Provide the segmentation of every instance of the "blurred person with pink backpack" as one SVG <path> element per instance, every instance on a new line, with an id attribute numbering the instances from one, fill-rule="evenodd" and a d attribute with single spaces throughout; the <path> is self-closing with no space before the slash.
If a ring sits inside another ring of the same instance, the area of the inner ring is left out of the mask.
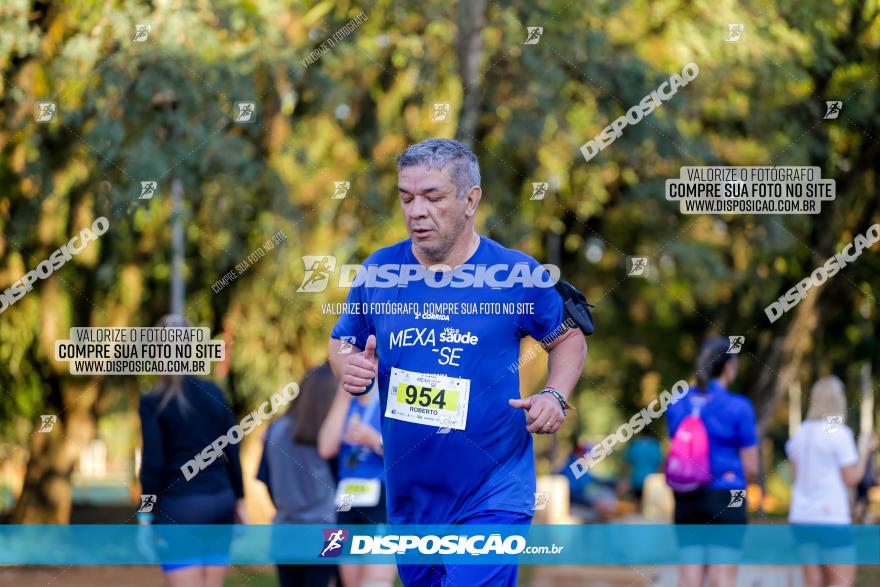
<path id="1" fill-rule="evenodd" d="M 726 337 L 712 337 L 705 341 L 697 360 L 696 382 L 682 399 L 669 407 L 666 415 L 671 442 L 666 464 L 667 482 L 675 494 L 675 524 L 686 525 L 730 524 L 743 525 L 747 523 L 746 484 L 758 476 L 758 442 L 755 412 L 750 400 L 728 389 L 736 376 L 737 360 Z M 737 565 L 733 564 L 679 564 L 679 586 L 684 587 L 700 587 L 706 577 L 712 587 L 733 587 L 736 582 Z M 706 545 L 693 531 L 683 531 L 679 536 L 679 544 L 683 549 Z M 734 533 L 719 532 L 717 545 L 709 538 L 710 546 L 720 548 L 735 548 L 730 539 Z"/>

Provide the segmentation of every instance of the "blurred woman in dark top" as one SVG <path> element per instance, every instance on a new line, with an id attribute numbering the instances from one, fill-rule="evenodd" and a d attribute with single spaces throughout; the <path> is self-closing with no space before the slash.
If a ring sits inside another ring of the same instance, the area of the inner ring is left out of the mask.
<path id="1" fill-rule="evenodd" d="M 302 381 L 299 395 L 289 408 L 287 413 L 270 424 L 265 437 L 263 453 L 256 478 L 265 483 L 276 509 L 273 524 L 333 524 L 336 520 L 334 497 L 336 483 L 331 465 L 319 456 L 317 446 L 319 431 L 330 409 L 339 381 L 326 362 L 307 373 Z M 327 587 L 337 574 L 334 565 L 283 564 L 286 559 L 296 558 L 297 545 L 291 543 L 273 533 L 273 553 L 276 558 L 281 587 Z"/>
<path id="2" fill-rule="evenodd" d="M 140 399 L 139 411 L 143 441 L 142 463 L 140 477 L 143 495 L 156 495 L 155 521 L 150 513 L 138 513 L 138 523 L 175 524 L 223 524 L 246 523 L 242 474 L 237 443 L 227 445 L 221 456 L 187 480 L 181 470 L 182 466 L 221 436 L 225 435 L 235 423 L 234 415 L 220 388 L 210 382 L 194 376 L 162 376 L 157 385 Z M 187 560 L 187 564 L 162 564 L 163 570 L 172 587 L 221 587 L 228 562 L 227 554 L 217 554 L 194 560 Z M 157 327 L 192 327 L 183 317 L 170 315 L 163 318 Z"/>

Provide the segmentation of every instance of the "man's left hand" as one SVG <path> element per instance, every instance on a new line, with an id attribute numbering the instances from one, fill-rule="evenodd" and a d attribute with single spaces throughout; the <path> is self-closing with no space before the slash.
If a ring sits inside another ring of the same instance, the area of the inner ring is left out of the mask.
<path id="1" fill-rule="evenodd" d="M 558 400 L 548 393 L 535 395 L 522 399 L 509 399 L 509 405 L 514 408 L 521 408 L 526 409 L 527 429 L 530 433 L 545 434 L 552 434 L 560 429 L 564 421 L 564 414 Z"/>

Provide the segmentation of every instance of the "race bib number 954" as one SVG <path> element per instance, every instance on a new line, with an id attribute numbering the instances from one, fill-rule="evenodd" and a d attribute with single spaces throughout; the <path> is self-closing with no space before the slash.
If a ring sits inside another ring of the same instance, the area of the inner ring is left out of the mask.
<path id="1" fill-rule="evenodd" d="M 418 387 L 412 384 L 400 383 L 398 387 L 397 398 L 398 401 L 409 405 L 416 405 L 427 408 L 432 407 L 436 407 L 440 409 L 457 410 L 458 400 L 458 392 L 454 389 L 448 390 L 440 388 L 434 388 L 427 386 Z"/>
<path id="2" fill-rule="evenodd" d="M 431 374 L 407 371 L 402 369 L 392 368 L 385 416 L 394 419 L 443 428 L 464 430 L 466 425 L 470 380 L 437 374 Z"/>

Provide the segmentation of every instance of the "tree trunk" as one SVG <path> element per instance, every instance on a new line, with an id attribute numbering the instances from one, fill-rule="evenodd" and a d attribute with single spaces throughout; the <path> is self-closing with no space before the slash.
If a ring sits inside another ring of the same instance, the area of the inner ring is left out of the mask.
<path id="1" fill-rule="evenodd" d="M 794 316 L 785 332 L 776 337 L 764 348 L 758 351 L 758 356 L 766 358 L 752 393 L 756 406 L 759 435 L 763 435 L 782 397 L 796 380 L 802 369 L 804 356 L 816 343 L 812 335 L 820 325 L 823 298 L 832 299 L 831 291 L 840 284 L 835 285 L 842 277 L 813 290 L 794 310 Z M 857 229 L 863 225 L 869 225 L 876 206 L 876 200 L 858 217 L 844 220 L 836 225 L 834 221 L 836 215 L 833 210 L 826 211 L 816 218 L 805 244 L 810 248 L 812 266 L 819 266 L 834 253 L 836 239 L 842 231 Z M 847 195 L 860 188 L 857 184 L 874 164 L 877 152 L 876 141 L 860 143 L 858 152 L 853 154 L 853 166 L 836 180 L 838 200 L 832 204 L 840 206 Z M 868 24 L 862 19 L 864 3 L 859 3 L 849 15 L 847 31 L 834 41 L 836 52 L 848 59 L 857 59 L 859 55 L 858 38 Z M 826 127 L 820 126 L 816 129 L 825 145 L 824 149 L 815 151 L 808 164 L 829 170 L 828 156 L 833 150 Z M 825 66 L 807 70 L 813 81 L 814 93 L 820 96 L 827 95 L 833 70 Z M 810 116 L 816 120 L 822 115 L 819 102 L 814 102 Z"/>
<path id="2" fill-rule="evenodd" d="M 803 366 L 803 360 L 812 343 L 812 335 L 818 323 L 820 307 L 821 288 L 813 291 L 793 310 L 794 316 L 784 334 L 774 340 L 769 349 L 765 367 L 761 369 L 754 390 L 754 398 L 758 424 L 759 436 L 763 437 L 765 431 L 776 410 L 783 395 L 797 380 Z"/>
<path id="3" fill-rule="evenodd" d="M 95 435 L 102 388 L 101 379 L 89 376 L 73 376 L 69 374 L 69 363 L 49 359 L 50 373 L 44 376 L 48 392 L 43 414 L 58 416 L 51 431 L 39 432 L 40 420 L 35 421 L 29 444 L 29 452 L 23 487 L 11 516 L 11 523 L 69 523 L 72 507 L 72 474 L 80 454 Z M 47 357 L 54 357 L 54 342 L 59 339 L 67 339 L 71 324 L 90 324 L 91 300 L 96 299 L 94 271 L 83 271 L 89 277 L 78 289 L 80 294 L 71 300 L 74 310 L 69 318 L 62 310 L 67 304 L 67 292 L 62 287 L 60 277 L 53 275 L 44 282 L 41 289 L 41 321 L 43 325 L 38 342 L 31 350 L 34 355 L 33 363 L 38 364 Z M 129 315 L 120 307 L 119 319 L 126 323 Z M 75 201 L 70 210 L 77 210 Z M 76 225 L 71 218 L 67 225 Z M 102 248 L 102 255 L 108 254 Z"/>
<path id="4" fill-rule="evenodd" d="M 98 399 L 100 385 L 92 379 L 68 377 L 52 378 L 50 384 L 60 398 L 62 408 L 52 429 L 48 432 L 39 432 L 40 422 L 35 422 L 34 430 L 29 441 L 29 457 L 22 492 L 12 512 L 10 522 L 16 524 L 69 524 L 72 505 L 72 473 L 80 454 L 95 434 L 96 424 L 93 407 Z"/>
<path id="5" fill-rule="evenodd" d="M 485 14 L 487 6 L 487 0 L 467 0 L 459 3 L 458 20 L 458 29 L 459 33 L 457 45 L 460 76 L 463 86 L 462 108 L 457 133 L 457 139 L 472 148 L 479 116 L 481 79 L 480 74 L 482 41 L 481 34 L 485 21 Z"/>

